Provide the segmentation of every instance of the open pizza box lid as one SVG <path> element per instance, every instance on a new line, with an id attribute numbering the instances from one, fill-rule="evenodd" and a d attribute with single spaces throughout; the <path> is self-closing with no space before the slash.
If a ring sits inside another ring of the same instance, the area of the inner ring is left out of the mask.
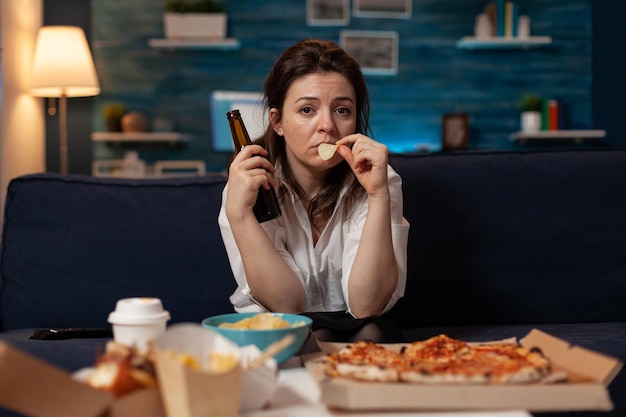
<path id="1" fill-rule="evenodd" d="M 322 359 L 312 360 L 306 364 L 307 368 L 319 384 L 321 392 L 321 400 L 330 408 L 353 411 L 450 410 L 478 410 L 523 409 L 533 412 L 594 410 L 601 411 L 609 411 L 614 408 L 606 387 L 622 368 L 622 363 L 617 359 L 570 344 L 534 328 L 529 334 L 520 341 L 525 347 L 539 347 L 552 362 L 556 372 L 566 371 L 569 376 L 568 382 L 509 385 L 435 385 L 400 383 L 363 382 L 341 378 L 332 378 L 324 375 Z M 319 344 L 326 352 L 346 346 L 344 344 Z"/>

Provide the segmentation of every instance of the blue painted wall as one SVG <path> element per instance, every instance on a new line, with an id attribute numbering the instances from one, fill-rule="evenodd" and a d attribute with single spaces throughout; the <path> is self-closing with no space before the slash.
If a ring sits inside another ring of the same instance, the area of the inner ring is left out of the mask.
<path id="1" fill-rule="evenodd" d="M 423 148 L 439 150 L 441 115 L 447 112 L 468 112 L 470 116 L 470 147 L 478 149 L 517 149 L 508 139 L 509 134 L 519 129 L 519 112 L 516 104 L 525 92 L 534 92 L 564 100 L 568 107 L 569 128 L 592 129 L 591 57 L 592 21 L 590 0 L 519 0 L 520 12 L 531 17 L 533 34 L 551 36 L 554 42 L 550 47 L 525 51 L 471 51 L 456 49 L 455 44 L 460 37 L 472 34 L 475 18 L 482 10 L 487 0 L 413 0 L 411 19 L 383 19 L 352 17 L 348 26 L 307 26 L 306 21 L 306 2 L 289 0 L 222 0 L 229 14 L 228 36 L 240 39 L 241 49 L 233 51 L 188 51 L 166 52 L 149 48 L 147 39 L 163 37 L 161 0 L 92 0 L 92 46 L 103 93 L 94 100 L 93 130 L 105 130 L 99 109 L 108 102 L 122 102 L 130 110 L 138 110 L 152 117 L 166 117 L 172 119 L 180 131 L 192 134 L 192 141 L 184 148 L 141 148 L 140 156 L 149 161 L 160 159 L 201 159 L 206 161 L 210 170 L 222 170 L 228 155 L 212 153 L 210 145 L 209 93 L 217 89 L 260 91 L 266 74 L 282 50 L 302 38 L 315 37 L 338 41 L 340 30 L 394 30 L 400 34 L 399 70 L 396 76 L 367 76 L 372 102 L 372 124 L 375 138 L 388 145 L 392 151 L 411 152 Z M 93 144 L 94 158 L 118 158 L 123 150 L 102 144 Z"/>

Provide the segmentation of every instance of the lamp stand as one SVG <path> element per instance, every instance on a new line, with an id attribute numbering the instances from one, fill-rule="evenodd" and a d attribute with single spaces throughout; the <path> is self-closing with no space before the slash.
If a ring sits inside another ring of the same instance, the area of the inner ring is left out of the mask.
<path id="1" fill-rule="evenodd" d="M 67 96 L 65 92 L 63 92 L 60 97 L 59 104 L 59 136 L 60 140 L 59 144 L 60 158 L 60 171 L 63 175 L 68 173 L 68 145 L 67 122 Z"/>

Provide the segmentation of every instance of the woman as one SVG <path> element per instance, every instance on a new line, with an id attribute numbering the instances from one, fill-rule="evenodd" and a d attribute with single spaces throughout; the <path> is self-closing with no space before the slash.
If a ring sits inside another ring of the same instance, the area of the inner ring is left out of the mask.
<path id="1" fill-rule="evenodd" d="M 319 340 L 348 341 L 367 339 L 383 342 L 401 340 L 399 330 L 382 317 L 404 293 L 406 274 L 406 251 L 409 225 L 402 215 L 401 179 L 388 165 L 388 148 L 369 137 L 369 98 L 364 78 L 356 61 L 334 43 L 320 40 L 303 40 L 287 49 L 277 60 L 264 85 L 264 94 L 269 117 L 269 125 L 264 135 L 238 153 L 230 165 L 228 183 L 224 190 L 219 222 L 224 242 L 238 287 L 230 299 L 238 312 L 266 311 L 307 314 L 313 318 L 314 333 Z M 259 187 L 277 187 L 282 214 L 279 218 L 261 223 L 256 220 L 252 210 Z M 337 144 L 336 153 L 330 160 L 323 160 L 316 151 L 321 143 Z"/>

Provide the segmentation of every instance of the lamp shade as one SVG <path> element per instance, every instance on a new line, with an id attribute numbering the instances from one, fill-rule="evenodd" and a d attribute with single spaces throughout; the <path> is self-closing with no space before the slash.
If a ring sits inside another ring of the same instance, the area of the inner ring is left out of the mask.
<path id="1" fill-rule="evenodd" d="M 60 97 L 64 95 L 68 97 L 95 96 L 101 92 L 94 64 L 84 32 L 80 27 L 70 26 L 44 26 L 39 29 L 35 50 L 31 81 L 31 94 L 40 97 Z"/>

